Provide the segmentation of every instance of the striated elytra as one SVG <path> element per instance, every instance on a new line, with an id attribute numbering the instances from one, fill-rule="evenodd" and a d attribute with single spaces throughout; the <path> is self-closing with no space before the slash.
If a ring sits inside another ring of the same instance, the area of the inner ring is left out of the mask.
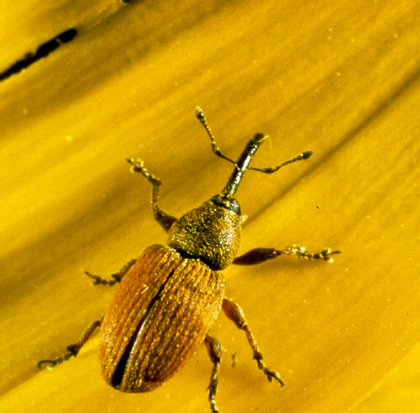
<path id="1" fill-rule="evenodd" d="M 183 367 L 203 341 L 206 345 L 213 367 L 208 389 L 211 412 L 219 412 L 215 399 L 223 346 L 208 332 L 221 309 L 246 335 L 259 369 L 266 375 L 269 381 L 275 380 L 283 386 L 279 373 L 271 370 L 267 367 L 241 308 L 225 296 L 225 281 L 221 270 L 232 264 L 243 265 L 257 264 L 284 255 L 295 255 L 301 258 L 332 261 L 331 255 L 340 253 L 327 248 L 318 253 L 308 253 L 304 247 L 293 245 L 281 250 L 270 248 L 256 248 L 236 258 L 243 219 L 238 201 L 234 197 L 243 176 L 248 169 L 270 174 L 275 172 L 286 164 L 310 158 L 312 152 L 305 152 L 273 168 L 255 168 L 249 166 L 251 159 L 267 136 L 257 132 L 247 144 L 237 161 L 228 158 L 218 148 L 201 109 L 197 108 L 196 115 L 209 135 L 214 154 L 234 164 L 234 170 L 223 190 L 199 207 L 188 212 L 179 219 L 169 215 L 159 207 L 159 191 L 161 181 L 148 172 L 141 160 L 126 159 L 132 166 L 132 171 L 143 175 L 152 185 L 152 209 L 156 220 L 168 233 L 168 246 L 152 245 L 146 249 L 140 257 L 129 262 L 109 280 L 85 272 L 97 284 L 111 285 L 121 283 L 105 316 L 91 324 L 76 343 L 69 345 L 65 354 L 54 359 L 39 361 L 38 366 L 49 364 L 53 366 L 76 355 L 97 327 L 101 326 L 100 357 L 102 374 L 106 382 L 115 388 L 124 392 L 147 392 L 159 387 Z"/>
<path id="2" fill-rule="evenodd" d="M 217 316 L 224 297 L 224 280 L 221 273 L 212 270 L 197 259 L 185 259 L 177 251 L 158 245 L 152 245 L 146 249 L 124 278 L 113 299 L 102 323 L 101 334 L 100 356 L 103 376 L 110 385 L 126 392 L 141 392 L 153 390 L 167 380 L 182 367 L 202 342 L 209 328 Z"/>

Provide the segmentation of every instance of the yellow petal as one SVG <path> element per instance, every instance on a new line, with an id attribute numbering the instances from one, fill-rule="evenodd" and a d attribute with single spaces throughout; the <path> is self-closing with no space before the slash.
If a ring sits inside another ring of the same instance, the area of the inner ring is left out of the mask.
<path id="1" fill-rule="evenodd" d="M 156 392 L 135 395 L 119 393 L 106 385 L 100 377 L 96 336 L 83 348 L 79 356 L 52 370 L 37 370 L 37 360 L 58 356 L 79 337 L 85 326 L 105 312 L 113 290 L 106 287 L 91 288 L 81 269 L 105 275 L 115 272 L 152 242 L 165 243 L 166 237 L 150 214 L 148 183 L 129 172 L 125 157 L 142 157 L 150 171 L 162 179 L 161 206 L 176 217 L 222 190 L 232 166 L 212 154 L 208 137 L 193 115 L 197 104 L 203 109 L 221 150 L 228 156 L 236 158 L 251 135 L 261 131 L 271 136 L 255 158 L 254 167 L 273 166 L 306 150 L 315 151 L 311 159 L 286 167 L 272 176 L 248 172 L 237 196 L 247 216 L 240 250 L 300 244 L 315 252 L 327 246 L 342 251 L 332 264 L 283 258 L 254 267 L 231 267 L 226 270 L 228 296 L 241 304 L 269 367 L 280 372 L 286 387 L 270 384 L 256 368 L 245 338 L 222 314 L 211 331 L 225 348 L 217 400 L 222 412 L 346 412 L 373 392 L 411 349 L 415 349 L 420 337 L 418 256 L 419 252 L 419 183 L 420 130 L 418 9 L 414 3 L 318 2 L 186 2 L 172 4 L 138 1 L 125 5 L 110 0 L 92 4 L 73 2 L 50 5 L 27 3 L 2 11 L 0 72 L 68 28 L 77 28 L 76 37 L 22 71 L 0 82 L 1 168 L 1 315 L 0 411 L 145 412 L 186 412 L 209 411 L 206 391 L 212 366 L 203 347 L 182 371 Z M 235 351 L 239 362 L 230 368 L 230 358 Z M 405 413 L 411 409 L 408 401 L 399 405 Z M 363 412 L 363 402 L 353 410 Z M 394 406 L 400 392 L 388 404 Z"/>

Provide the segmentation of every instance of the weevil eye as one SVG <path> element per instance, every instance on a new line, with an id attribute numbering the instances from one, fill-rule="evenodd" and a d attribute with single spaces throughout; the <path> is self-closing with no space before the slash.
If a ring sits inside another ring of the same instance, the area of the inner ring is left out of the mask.
<path id="1" fill-rule="evenodd" d="M 240 216 L 241 214 L 241 209 L 238 201 L 235 198 L 223 196 L 219 194 L 211 198 L 211 203 L 212 201 L 215 205 L 220 206 L 229 210 L 235 213 Z"/>

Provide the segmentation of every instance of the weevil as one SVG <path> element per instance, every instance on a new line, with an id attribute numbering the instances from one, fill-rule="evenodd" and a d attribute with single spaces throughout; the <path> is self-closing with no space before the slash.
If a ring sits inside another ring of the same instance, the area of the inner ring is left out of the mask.
<path id="1" fill-rule="evenodd" d="M 236 161 L 224 155 L 218 147 L 201 109 L 197 107 L 196 116 L 207 132 L 215 155 L 233 164 L 233 172 L 223 190 L 208 201 L 177 219 L 167 214 L 159 205 L 159 193 L 161 181 L 146 169 L 142 160 L 127 159 L 133 172 L 141 174 L 152 186 L 152 197 L 151 202 L 154 218 L 168 234 L 168 246 L 152 245 L 145 250 L 139 258 L 130 261 L 108 280 L 85 271 L 86 275 L 92 278 L 94 284 L 112 285 L 120 283 L 105 315 L 91 324 L 76 343 L 69 345 L 66 353 L 54 359 L 39 361 L 38 366 L 49 364 L 53 366 L 77 355 L 96 328 L 101 327 L 100 349 L 99 353 L 102 375 L 108 384 L 122 392 L 147 392 L 159 387 L 180 370 L 194 353 L 200 344 L 204 342 L 213 365 L 208 388 L 208 398 L 212 413 L 220 412 L 215 401 L 223 346 L 208 332 L 221 309 L 245 333 L 258 367 L 266 376 L 269 381 L 275 381 L 284 386 L 280 374 L 268 368 L 242 310 L 235 302 L 225 296 L 225 280 L 221 271 L 231 264 L 244 265 L 258 264 L 280 256 L 294 255 L 300 258 L 332 261 L 332 255 L 340 253 L 327 248 L 318 253 L 308 253 L 304 247 L 293 245 L 281 250 L 270 248 L 255 248 L 240 256 L 236 256 L 239 246 L 242 220 L 241 209 L 235 195 L 246 171 L 251 170 L 271 174 L 288 164 L 307 159 L 313 154 L 307 151 L 273 168 L 257 168 L 249 166 L 252 158 L 267 136 L 257 132 L 249 141 Z"/>

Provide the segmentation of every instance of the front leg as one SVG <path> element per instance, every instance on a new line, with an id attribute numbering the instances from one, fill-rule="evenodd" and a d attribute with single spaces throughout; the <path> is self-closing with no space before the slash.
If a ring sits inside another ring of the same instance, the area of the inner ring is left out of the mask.
<path id="1" fill-rule="evenodd" d="M 319 259 L 325 260 L 331 262 L 333 261 L 331 255 L 340 253 L 340 251 L 333 251 L 329 248 L 327 248 L 318 253 L 310 253 L 305 250 L 307 248 L 296 245 L 291 245 L 282 250 L 278 250 L 270 248 L 259 248 L 253 249 L 242 255 L 234 259 L 233 264 L 240 265 L 252 265 L 261 263 L 268 260 L 276 258 L 280 256 L 293 255 L 310 260 Z"/>
<path id="2" fill-rule="evenodd" d="M 133 166 L 131 168 L 132 172 L 140 173 L 152 186 L 152 208 L 154 215 L 155 220 L 157 221 L 166 232 L 168 232 L 170 228 L 177 219 L 176 217 L 171 216 L 159 207 L 159 189 L 162 184 L 160 180 L 156 177 L 148 172 L 144 165 L 143 161 L 139 159 L 135 160 L 133 159 L 127 158 L 127 162 Z"/>

